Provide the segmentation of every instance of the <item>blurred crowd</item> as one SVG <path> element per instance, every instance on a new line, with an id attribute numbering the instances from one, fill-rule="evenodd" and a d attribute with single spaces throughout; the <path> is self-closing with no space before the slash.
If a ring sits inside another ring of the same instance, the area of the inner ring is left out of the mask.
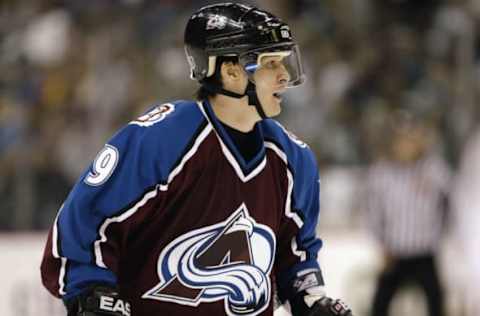
<path id="1" fill-rule="evenodd" d="M 101 1 L 5 0 L 0 3 L 0 184 L 0 230 L 41 229 L 47 228 L 73 183 L 114 131 L 153 104 L 179 98 L 192 98 L 197 83 L 190 80 L 183 50 L 183 32 L 187 17 L 195 9 L 213 1 L 163 0 L 107 0 Z M 477 27 L 480 10 L 479 1 L 445 0 L 404 1 L 372 0 L 306 0 L 286 1 L 261 0 L 244 2 L 256 4 L 282 17 L 290 24 L 300 44 L 308 80 L 305 85 L 288 93 L 280 120 L 315 150 L 323 171 L 334 166 L 366 166 L 384 156 L 389 143 L 388 130 L 392 114 L 400 110 L 407 111 L 425 123 L 435 135 L 435 149 L 446 159 L 453 171 L 459 167 L 460 155 L 479 118 L 477 99 L 479 80 Z"/>

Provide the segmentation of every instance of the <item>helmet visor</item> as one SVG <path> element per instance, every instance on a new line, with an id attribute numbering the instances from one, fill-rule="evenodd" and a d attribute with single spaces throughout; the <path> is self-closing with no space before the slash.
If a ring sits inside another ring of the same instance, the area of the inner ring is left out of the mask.
<path id="1" fill-rule="evenodd" d="M 288 74 L 288 82 L 287 87 L 293 87 L 302 84 L 305 80 L 305 76 L 301 62 L 301 58 L 299 49 L 297 45 L 287 46 L 283 45 L 277 48 L 274 47 L 252 50 L 242 54 L 239 57 L 239 61 L 249 76 L 250 80 L 255 83 L 254 80 L 254 76 L 255 72 L 261 69 L 272 69 L 283 68 Z"/>

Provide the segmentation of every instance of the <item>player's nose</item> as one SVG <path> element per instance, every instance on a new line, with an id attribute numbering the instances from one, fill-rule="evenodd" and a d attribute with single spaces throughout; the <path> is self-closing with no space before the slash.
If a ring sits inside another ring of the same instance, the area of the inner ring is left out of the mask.
<path id="1" fill-rule="evenodd" d="M 282 65 L 279 69 L 279 71 L 277 77 L 277 81 L 278 83 L 283 85 L 287 85 L 290 80 L 290 75 L 284 65 Z"/>

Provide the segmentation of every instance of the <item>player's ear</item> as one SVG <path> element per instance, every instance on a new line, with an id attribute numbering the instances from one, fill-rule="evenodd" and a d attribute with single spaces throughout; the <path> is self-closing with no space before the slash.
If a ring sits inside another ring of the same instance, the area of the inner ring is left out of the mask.
<path id="1" fill-rule="evenodd" d="M 230 62 L 223 62 L 221 66 L 221 75 L 223 82 L 233 82 L 241 80 L 243 75 L 243 70 L 242 70 L 240 65 L 229 61 Z"/>

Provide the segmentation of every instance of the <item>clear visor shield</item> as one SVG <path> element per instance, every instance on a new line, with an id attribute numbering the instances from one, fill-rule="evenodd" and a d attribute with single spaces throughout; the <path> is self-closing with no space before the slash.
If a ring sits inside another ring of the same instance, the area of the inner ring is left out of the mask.
<path id="1" fill-rule="evenodd" d="M 300 51 L 297 45 L 295 45 L 285 50 L 273 50 L 265 51 L 265 49 L 261 50 L 253 50 L 245 53 L 239 56 L 239 62 L 244 68 L 248 75 L 250 80 L 255 84 L 255 78 L 254 74 L 257 72 L 263 72 L 265 71 L 274 72 L 287 80 L 287 87 L 293 87 L 301 84 L 305 81 L 305 77 L 301 61 Z"/>

